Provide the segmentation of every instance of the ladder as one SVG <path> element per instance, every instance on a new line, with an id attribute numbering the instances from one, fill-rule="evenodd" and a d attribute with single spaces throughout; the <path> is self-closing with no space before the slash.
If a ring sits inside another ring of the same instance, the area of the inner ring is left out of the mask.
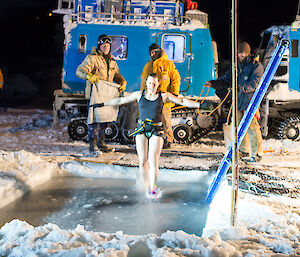
<path id="1" fill-rule="evenodd" d="M 279 41 L 271 59 L 250 102 L 244 114 L 238 127 L 238 145 L 240 145 L 251 123 L 256 112 L 260 105 L 263 98 L 274 75 L 278 67 L 283 55 L 289 44 L 289 42 L 287 39 L 283 39 Z M 233 141 L 230 146 L 223 158 L 221 163 L 218 168 L 217 172 L 208 190 L 206 198 L 206 202 L 210 204 L 212 201 L 219 188 L 221 183 L 225 177 L 230 166 L 232 161 L 232 147 Z"/>

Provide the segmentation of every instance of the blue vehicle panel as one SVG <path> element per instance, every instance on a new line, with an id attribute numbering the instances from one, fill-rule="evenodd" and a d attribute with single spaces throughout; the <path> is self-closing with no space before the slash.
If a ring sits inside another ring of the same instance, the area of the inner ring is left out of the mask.
<path id="1" fill-rule="evenodd" d="M 140 76 L 144 66 L 149 59 L 148 50 L 149 45 L 156 42 L 163 47 L 166 42 L 173 42 L 171 41 L 166 41 L 167 36 L 175 36 L 184 38 L 184 51 L 181 59 L 174 62 L 181 76 L 181 89 L 185 95 L 198 96 L 202 89 L 202 87 L 206 81 L 214 78 L 214 69 L 213 52 L 210 33 L 208 29 L 197 29 L 187 32 L 177 28 L 171 29 L 164 29 L 146 26 L 142 26 L 103 24 L 78 24 L 70 33 L 71 40 L 70 45 L 66 45 L 64 63 L 64 69 L 63 80 L 66 85 L 63 89 L 65 93 L 83 92 L 85 87 L 85 81 L 76 77 L 76 69 L 85 57 L 85 56 L 91 52 L 92 47 L 96 47 L 99 35 L 106 34 L 113 37 L 120 36 L 127 38 L 127 51 L 126 58 L 117 60 L 118 65 L 122 74 L 128 82 L 127 91 L 131 92 L 139 89 L 140 85 Z M 79 37 L 85 35 L 86 44 L 84 53 L 79 51 Z M 214 95 L 213 89 L 208 95 Z M 169 56 L 170 59 L 175 56 Z"/>
<path id="2" fill-rule="evenodd" d="M 68 5 L 63 4 L 64 0 L 59 0 L 57 13 L 64 14 L 65 44 L 62 83 L 62 89 L 56 90 L 53 107 L 54 111 L 54 124 L 57 124 L 60 111 L 65 111 L 73 116 L 68 128 L 69 136 L 75 140 L 80 140 L 85 138 L 87 134 L 86 118 L 87 114 L 87 100 L 84 95 L 86 81 L 76 76 L 76 70 L 86 56 L 92 52 L 94 47 L 97 47 L 99 36 L 103 34 L 109 35 L 112 39 L 111 52 L 117 62 L 121 73 L 127 81 L 126 93 L 140 90 L 141 76 L 144 66 L 150 59 L 148 49 L 151 44 L 156 43 L 166 52 L 169 60 L 173 61 L 181 77 L 180 94 L 196 99 L 201 94 L 201 99 L 206 100 L 199 110 L 189 110 L 173 108 L 171 121 L 174 135 L 174 141 L 188 144 L 195 141 L 204 134 L 215 128 L 218 121 L 218 113 L 214 111 L 219 103 L 213 89 L 204 88 L 205 81 L 214 79 L 218 63 L 216 46 L 211 37 L 208 24 L 208 15 L 192 6 L 185 10 L 183 4 L 179 1 L 115 1 L 93 0 L 67 0 Z M 107 136 L 110 140 L 120 139 L 124 142 L 131 142 L 130 129 L 135 127 L 136 115 L 129 106 L 123 106 L 124 114 L 120 116 Z M 204 120 L 205 115 L 209 115 Z M 125 124 L 122 119 L 126 120 Z"/>
<path id="3" fill-rule="evenodd" d="M 295 90 L 299 92 L 300 92 L 300 78 L 299 51 L 299 50 L 300 30 L 296 28 L 292 28 L 290 32 L 290 40 L 291 44 L 290 45 L 290 50 L 289 69 L 289 87 L 291 90 Z M 292 51 L 292 48 L 296 48 L 296 51 Z"/>
<path id="4" fill-rule="evenodd" d="M 290 42 L 288 50 L 285 52 L 273 79 L 267 94 L 266 100 L 261 107 L 263 110 L 262 134 L 266 136 L 270 135 L 282 139 L 300 140 L 300 75 L 299 50 L 300 28 L 300 21 L 298 15 L 291 26 L 286 25 L 272 26 L 264 31 L 263 31 L 260 45 L 257 51 L 265 68 L 268 64 L 278 42 L 282 39 L 286 39 Z"/>

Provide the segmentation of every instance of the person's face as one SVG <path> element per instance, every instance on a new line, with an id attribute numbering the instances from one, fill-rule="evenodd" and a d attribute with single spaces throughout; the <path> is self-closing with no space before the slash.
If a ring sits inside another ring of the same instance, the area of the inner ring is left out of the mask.
<path id="1" fill-rule="evenodd" d="M 155 49 L 151 51 L 150 50 L 149 54 L 152 60 L 156 60 L 158 56 L 158 51 L 159 53 L 160 49 Z"/>
<path id="2" fill-rule="evenodd" d="M 105 42 L 101 45 L 100 46 L 100 51 L 104 53 L 106 55 L 108 55 L 109 54 L 111 45 L 107 42 Z"/>
<path id="3" fill-rule="evenodd" d="M 151 76 L 148 76 L 146 84 L 147 90 L 149 93 L 153 94 L 157 93 L 158 88 L 159 86 L 159 82 L 157 77 L 155 78 Z"/>
<path id="4" fill-rule="evenodd" d="M 238 60 L 240 63 L 244 63 L 246 60 L 248 56 L 244 51 L 242 52 L 239 51 L 238 54 Z"/>

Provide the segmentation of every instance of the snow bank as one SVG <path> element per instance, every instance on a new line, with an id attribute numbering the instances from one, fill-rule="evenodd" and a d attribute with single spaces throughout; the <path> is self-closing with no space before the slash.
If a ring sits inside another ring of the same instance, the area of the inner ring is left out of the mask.
<path id="1" fill-rule="evenodd" d="M 272 196 L 267 198 L 246 194 L 240 194 L 237 213 L 237 226 L 233 227 L 229 225 L 230 217 L 231 186 L 224 182 L 211 204 L 203 237 L 188 234 L 183 231 L 168 231 L 160 235 L 151 234 L 142 236 L 134 236 L 126 235 L 121 232 L 109 233 L 86 231 L 82 225 L 78 224 L 74 230 L 64 230 L 51 223 L 36 227 L 29 224 L 25 221 L 15 220 L 5 224 L 0 230 L 0 256 L 87 256 L 185 256 L 230 257 L 245 256 L 249 257 L 264 256 L 300 256 L 300 232 L 299 199 Z M 49 180 L 54 174 L 58 174 L 58 166 L 43 160 L 40 156 L 24 151 L 8 152 L 0 151 L 0 186 L 1 208 L 27 191 Z M 103 165 L 98 169 L 93 169 L 95 164 L 87 163 L 66 162 L 61 167 L 79 176 L 94 177 L 101 176 L 134 178 L 135 169 L 118 166 Z M 300 145 L 283 141 L 267 141 L 266 146 L 277 152 L 282 150 L 295 151 Z M 289 203 L 294 205 L 294 212 L 284 205 L 280 205 L 282 215 L 278 215 L 272 211 L 271 205 L 281 204 Z M 173 171 L 167 170 L 162 172 L 162 179 L 173 177 Z M 182 171 L 190 173 L 190 178 L 197 178 L 196 171 Z M 259 198 L 263 204 L 257 203 Z"/>
<path id="2" fill-rule="evenodd" d="M 111 165 L 99 163 L 87 162 L 83 162 L 74 161 L 70 162 L 62 163 L 61 167 L 69 173 L 77 176 L 95 178 L 107 178 L 130 179 L 135 179 L 136 174 L 138 171 L 138 167 L 127 167 L 116 165 Z M 205 176 L 209 174 L 204 171 L 199 172 L 199 170 L 184 170 L 164 169 L 160 169 L 158 180 L 160 183 L 161 181 L 168 182 L 181 182 L 179 183 L 194 182 L 199 180 Z"/>
<path id="3" fill-rule="evenodd" d="M 44 161 L 38 156 L 26 151 L 21 150 L 16 152 L 10 152 L 0 151 L 0 208 L 1 208 L 10 203 L 27 192 L 31 190 L 35 187 L 48 181 L 57 170 L 57 166 Z"/>
<path id="4" fill-rule="evenodd" d="M 299 241 L 299 227 L 291 224 L 283 224 L 270 223 L 263 225 L 254 225 L 248 228 L 239 226 L 225 229 L 221 229 L 208 238 L 201 238 L 197 236 L 188 234 L 183 231 L 167 231 L 160 236 L 151 234 L 143 236 L 134 236 L 124 235 L 121 231 L 111 234 L 99 232 L 93 232 L 85 231 L 84 227 L 79 225 L 73 230 L 63 230 L 54 224 L 48 224 L 34 228 L 25 221 L 13 220 L 2 227 L 0 231 L 0 254 L 3 256 L 72 256 L 146 256 L 203 256 L 207 257 L 216 256 L 220 257 L 239 256 L 275 256 L 274 253 L 283 254 L 279 256 L 295 256 L 300 251 L 295 250 L 296 246 Z M 248 247 L 238 246 L 236 240 L 242 240 Z M 300 221 L 299 217 L 294 217 L 293 224 Z M 284 228 L 285 225 L 290 227 Z"/>

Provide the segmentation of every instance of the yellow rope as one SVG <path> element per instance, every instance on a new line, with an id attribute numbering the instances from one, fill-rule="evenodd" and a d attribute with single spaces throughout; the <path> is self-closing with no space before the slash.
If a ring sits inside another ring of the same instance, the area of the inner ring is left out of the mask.
<path id="1" fill-rule="evenodd" d="M 210 88 L 208 88 L 208 90 L 206 94 L 200 103 L 200 105 L 203 103 L 208 94 L 210 90 Z M 196 101 L 201 97 L 199 96 L 197 100 Z"/>
<path id="2" fill-rule="evenodd" d="M 200 93 L 200 94 L 197 98 L 196 100 L 192 100 L 192 101 L 197 102 L 201 96 L 204 90 L 204 89 L 206 86 L 204 85 L 201 92 Z M 174 110 L 182 108 L 186 108 L 186 106 L 178 106 L 173 108 L 172 107 L 171 111 Z M 209 92 L 210 88 L 208 88 L 208 90 L 205 96 L 201 102 L 200 105 L 201 105 L 207 96 Z"/>
<path id="3" fill-rule="evenodd" d="M 231 91 L 230 89 L 229 89 L 227 94 L 220 104 L 208 114 L 207 115 L 201 114 L 200 114 L 199 110 L 200 106 L 197 110 L 198 114 L 204 116 L 204 117 L 208 117 L 213 113 L 222 105 L 229 95 Z"/>
<path id="4" fill-rule="evenodd" d="M 200 113 L 199 111 L 200 107 L 197 110 L 197 112 L 200 116 L 201 115 L 205 117 L 209 117 L 212 114 L 222 105 L 229 95 L 231 91 L 231 89 L 228 89 L 228 92 L 224 99 L 223 99 L 219 105 L 208 114 L 206 115 Z M 204 89 L 206 86 L 204 85 L 200 94 L 196 100 L 192 100 L 195 102 L 197 102 L 201 96 L 204 90 Z M 206 95 L 205 95 L 200 103 L 200 105 L 201 107 L 201 105 L 204 101 L 208 94 L 210 89 L 210 87 L 209 87 L 207 92 Z M 172 107 L 171 111 L 174 110 L 182 108 L 186 108 L 186 106 L 178 106 L 173 108 Z M 232 109 L 232 106 L 231 107 Z M 231 112 L 231 109 L 230 110 Z M 228 125 L 228 122 L 227 123 Z"/>
<path id="5" fill-rule="evenodd" d="M 142 130 L 145 126 L 146 122 L 149 122 L 151 125 L 156 126 L 160 125 L 160 123 L 153 123 L 152 120 L 148 119 L 145 120 L 147 121 L 144 121 L 138 120 L 138 123 L 142 123 L 143 125 L 137 130 L 133 132 L 129 135 L 129 137 L 137 133 Z"/>
<path id="6" fill-rule="evenodd" d="M 232 110 L 232 105 L 233 107 L 232 103 L 227 117 L 227 122 L 226 122 L 228 126 L 229 122 L 229 118 Z"/>
<path id="7" fill-rule="evenodd" d="M 129 137 L 132 136 L 140 131 L 145 125 L 145 123 L 141 126 L 143 127 L 141 127 L 137 130 L 130 134 Z"/>

